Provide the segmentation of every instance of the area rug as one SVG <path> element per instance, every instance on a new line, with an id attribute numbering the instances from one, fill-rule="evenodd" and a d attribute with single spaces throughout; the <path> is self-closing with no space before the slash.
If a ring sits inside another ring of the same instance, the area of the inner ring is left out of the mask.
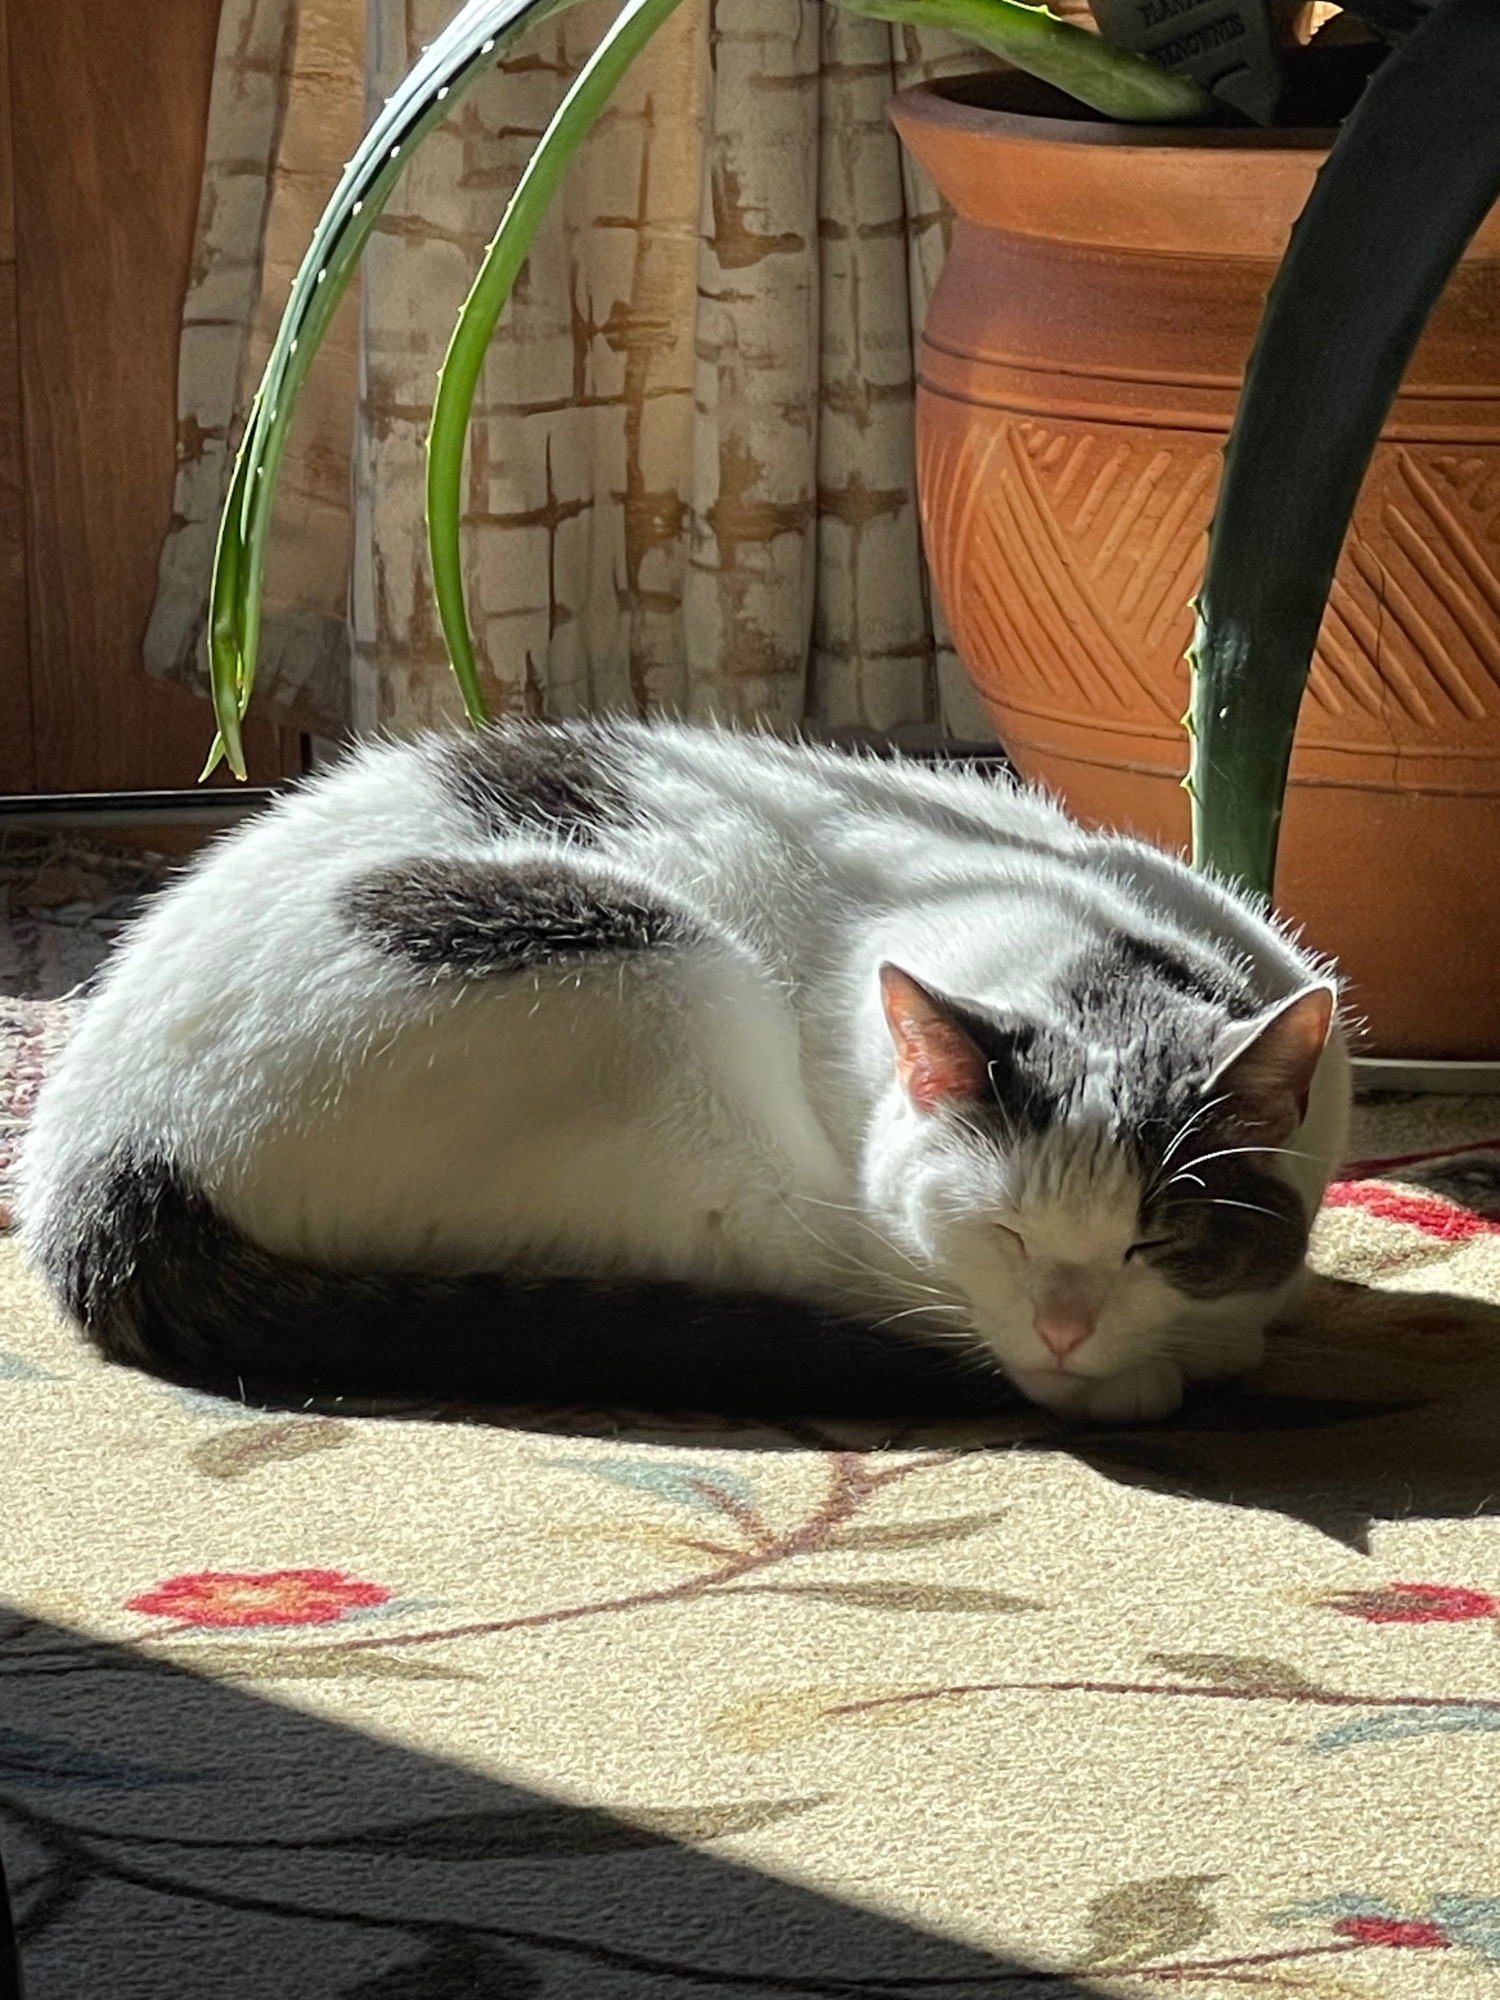
<path id="1" fill-rule="evenodd" d="M 1178 1419 L 1140 1430 L 1071 1432 L 1028 1410 L 978 1429 L 904 1431 L 811 1420 L 782 1431 L 619 1411 L 403 1409 L 380 1416 L 263 1412 L 186 1393 L 92 1360 L 51 1310 L 12 1242 L 0 1246 L 0 1841 L 19 1911 L 31 2000 L 702 2000 L 702 1996 L 1309 1996 L 1311 2000 L 1479 2000 L 1500 1988 L 1500 1102 L 1387 1098 L 1361 1108 L 1357 1154 L 1318 1224 L 1316 1290 L 1252 1383 L 1199 1395 Z M 64 1021 L 55 1010 L 11 1002 L 0 1114 L 18 1122 Z"/>
<path id="2" fill-rule="evenodd" d="M 0 994 L 46 999 L 63 995 L 85 983 L 99 966 L 124 927 L 171 872 L 173 863 L 162 854 L 69 832 L 0 826 Z"/>

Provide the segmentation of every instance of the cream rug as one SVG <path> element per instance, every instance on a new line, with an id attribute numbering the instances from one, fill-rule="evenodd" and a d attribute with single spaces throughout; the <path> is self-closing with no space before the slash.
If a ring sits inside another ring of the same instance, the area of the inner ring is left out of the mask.
<path id="1" fill-rule="evenodd" d="M 1315 2000 L 1494 2000 L 1500 1973 L 1500 1101 L 1383 1100 L 1363 1109 L 1354 1167 L 1319 1223 L 1317 1295 L 1251 1386 L 1202 1395 L 1180 1419 L 1142 1431 L 1068 1433 L 1030 1412 L 974 1433 L 889 1434 L 812 1421 L 784 1433 L 607 1412 L 409 1412 L 387 1419 L 261 1414 L 96 1364 L 53 1314 L 11 1244 L 0 1245 L 0 1597 L 0 1842 L 19 1908 L 31 2000 L 502 2000 L 702 2000 L 702 1996 L 1299 1995 Z M 22 1118 L 57 1015 L 9 1003 L 0 1130 Z"/>

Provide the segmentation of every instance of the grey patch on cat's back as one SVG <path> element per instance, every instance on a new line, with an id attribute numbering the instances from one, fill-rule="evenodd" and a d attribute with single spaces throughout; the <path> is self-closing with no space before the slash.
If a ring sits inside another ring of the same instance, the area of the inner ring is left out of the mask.
<path id="1" fill-rule="evenodd" d="M 599 826 L 629 818 L 630 797 L 599 732 L 558 725 L 512 723 L 434 738 L 430 748 L 443 784 L 480 822 L 487 833 L 502 835 L 520 830 L 553 834 L 572 842 L 597 845 Z"/>
<path id="2" fill-rule="evenodd" d="M 1084 957 L 1074 974 L 1075 1001 L 1084 1017 L 1108 1023 L 1119 1033 L 1154 992 L 1155 1003 L 1173 1000 L 1195 1002 L 1220 1010 L 1231 1019 L 1249 1019 L 1259 1004 L 1247 980 L 1236 964 L 1202 951 L 1194 951 L 1182 943 L 1169 944 L 1123 932 Z"/>
<path id="3" fill-rule="evenodd" d="M 619 955 L 689 945 L 697 935 L 688 919 L 645 893 L 634 891 L 560 860 L 516 863 L 415 859 L 367 872 L 348 885 L 341 898 L 341 913 L 362 941 L 420 971 L 447 977 L 481 977 L 610 954 Z"/>

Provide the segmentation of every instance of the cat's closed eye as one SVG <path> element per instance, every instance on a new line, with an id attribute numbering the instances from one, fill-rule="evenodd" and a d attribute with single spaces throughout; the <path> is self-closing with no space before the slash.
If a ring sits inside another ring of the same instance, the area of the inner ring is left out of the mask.
<path id="1" fill-rule="evenodd" d="M 1124 1253 L 1124 1260 L 1128 1263 L 1149 1252 L 1170 1247 L 1171 1238 L 1159 1238 L 1144 1240 L 1131 1244 Z"/>
<path id="2" fill-rule="evenodd" d="M 995 1228 L 1001 1236 L 1010 1240 L 1020 1251 L 1023 1256 L 1027 1255 L 1026 1243 L 1019 1232 L 1005 1225 L 996 1223 Z"/>

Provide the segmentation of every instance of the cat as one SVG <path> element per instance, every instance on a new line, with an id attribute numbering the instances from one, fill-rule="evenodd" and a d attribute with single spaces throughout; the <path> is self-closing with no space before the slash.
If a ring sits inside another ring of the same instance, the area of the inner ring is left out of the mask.
<path id="1" fill-rule="evenodd" d="M 1081 829 L 1044 793 L 967 772 L 689 725 L 608 721 L 507 726 L 364 746 L 213 846 L 151 905 L 107 966 L 37 1103 L 18 1176 L 22 1237 L 57 1298 L 109 1358 L 232 1393 L 394 1394 L 700 1407 L 859 1408 L 910 1395 L 912 1413 L 1026 1398 L 1063 1416 L 1113 1424 L 1169 1414 L 1190 1379 L 1249 1370 L 1302 1286 L 1310 1223 L 1345 1142 L 1350 1074 L 1334 976 L 1246 902 L 1151 845 Z"/>

